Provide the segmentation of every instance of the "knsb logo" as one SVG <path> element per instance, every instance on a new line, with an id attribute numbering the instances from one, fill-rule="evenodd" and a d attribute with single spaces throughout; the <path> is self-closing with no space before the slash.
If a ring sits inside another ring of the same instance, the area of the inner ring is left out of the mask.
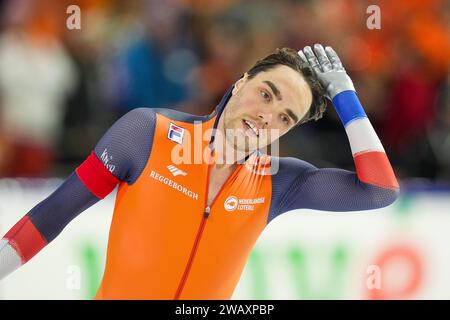
<path id="1" fill-rule="evenodd" d="M 264 203 L 265 199 L 265 197 L 256 198 L 250 199 L 239 199 L 235 196 L 230 196 L 225 200 L 224 205 L 225 210 L 230 212 L 236 210 L 236 209 L 242 211 L 254 211 L 255 207 L 255 204 L 260 204 Z"/>
<path id="2" fill-rule="evenodd" d="M 180 144 L 182 144 L 184 135 L 185 129 L 176 125 L 172 123 L 171 122 L 169 127 L 168 134 L 168 139 L 169 139 Z"/>

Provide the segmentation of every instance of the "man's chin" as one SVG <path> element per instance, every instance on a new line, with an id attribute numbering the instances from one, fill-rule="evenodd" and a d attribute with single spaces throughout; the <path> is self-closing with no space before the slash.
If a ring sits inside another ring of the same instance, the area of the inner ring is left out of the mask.
<path id="1" fill-rule="evenodd" d="M 257 149 L 257 147 L 258 146 L 249 144 L 243 145 L 237 144 L 239 145 L 234 145 L 234 151 L 238 156 L 241 154 L 245 155 L 244 156 L 250 153 L 251 153 Z"/>

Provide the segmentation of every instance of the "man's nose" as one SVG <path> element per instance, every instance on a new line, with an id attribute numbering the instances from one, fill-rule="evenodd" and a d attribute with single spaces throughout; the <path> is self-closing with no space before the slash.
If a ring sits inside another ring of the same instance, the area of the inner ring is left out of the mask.
<path id="1" fill-rule="evenodd" d="M 270 126 L 272 118 L 272 114 L 270 113 L 264 113 L 260 112 L 258 115 L 259 121 L 263 124 L 263 128 L 268 128 L 266 127 Z"/>

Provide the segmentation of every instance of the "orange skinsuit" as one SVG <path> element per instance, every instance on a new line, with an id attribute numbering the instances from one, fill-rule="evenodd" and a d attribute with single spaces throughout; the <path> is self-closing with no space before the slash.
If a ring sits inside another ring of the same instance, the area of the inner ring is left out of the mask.
<path id="1" fill-rule="evenodd" d="M 269 209 L 271 191 L 270 184 L 270 175 L 260 175 L 241 164 L 229 178 L 211 205 L 209 216 L 205 214 L 209 166 L 204 160 L 202 164 L 176 164 L 177 169 L 185 171 L 187 175 L 172 176 L 166 168 L 171 163 L 171 153 L 175 143 L 166 137 L 170 121 L 194 135 L 194 124 L 172 120 L 158 113 L 152 150 L 159 152 L 152 152 L 143 172 L 136 182 L 131 186 L 125 183 L 120 184 L 117 196 L 109 239 L 106 266 L 101 286 L 97 294 L 96 299 L 205 299 L 229 299 L 234 291 L 253 245 L 266 225 Z M 249 199 L 265 198 L 264 203 L 255 204 L 255 212 L 229 212 L 225 210 L 224 203 L 228 195 Z M 190 196 L 154 178 L 156 174 L 163 175 L 196 194 Z M 199 125 L 203 127 L 203 132 L 213 127 L 215 117 Z M 191 145 L 192 155 L 195 151 L 193 143 L 185 137 L 183 143 Z M 203 141 L 202 150 L 208 147 L 209 140 Z"/>

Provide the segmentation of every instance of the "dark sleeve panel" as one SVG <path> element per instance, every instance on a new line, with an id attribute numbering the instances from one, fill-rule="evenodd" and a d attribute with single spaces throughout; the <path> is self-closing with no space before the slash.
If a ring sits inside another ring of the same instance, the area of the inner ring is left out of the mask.
<path id="1" fill-rule="evenodd" d="M 82 212 L 100 200 L 98 197 L 93 194 L 83 183 L 75 172 L 74 172 L 49 196 L 34 207 L 27 214 L 33 224 L 48 242 L 52 241 L 65 227 L 67 224 Z"/>
<path id="2" fill-rule="evenodd" d="M 367 184 L 359 180 L 355 172 L 333 168 L 326 168 L 320 169 L 304 161 L 293 158 L 279 158 L 279 172 L 272 177 L 272 202 L 268 222 L 269 222 L 279 215 L 285 212 L 296 209 L 311 209 L 329 211 L 354 211 L 374 209 L 384 207 L 394 202 L 398 195 L 398 190 L 383 188 Z"/>
<path id="3" fill-rule="evenodd" d="M 142 172 L 148 160 L 151 151 L 156 123 L 156 114 L 154 110 L 150 108 L 138 108 L 130 111 L 114 123 L 98 142 L 94 149 L 94 153 L 103 164 L 115 177 L 121 181 L 125 181 L 130 184 L 134 183 Z"/>

